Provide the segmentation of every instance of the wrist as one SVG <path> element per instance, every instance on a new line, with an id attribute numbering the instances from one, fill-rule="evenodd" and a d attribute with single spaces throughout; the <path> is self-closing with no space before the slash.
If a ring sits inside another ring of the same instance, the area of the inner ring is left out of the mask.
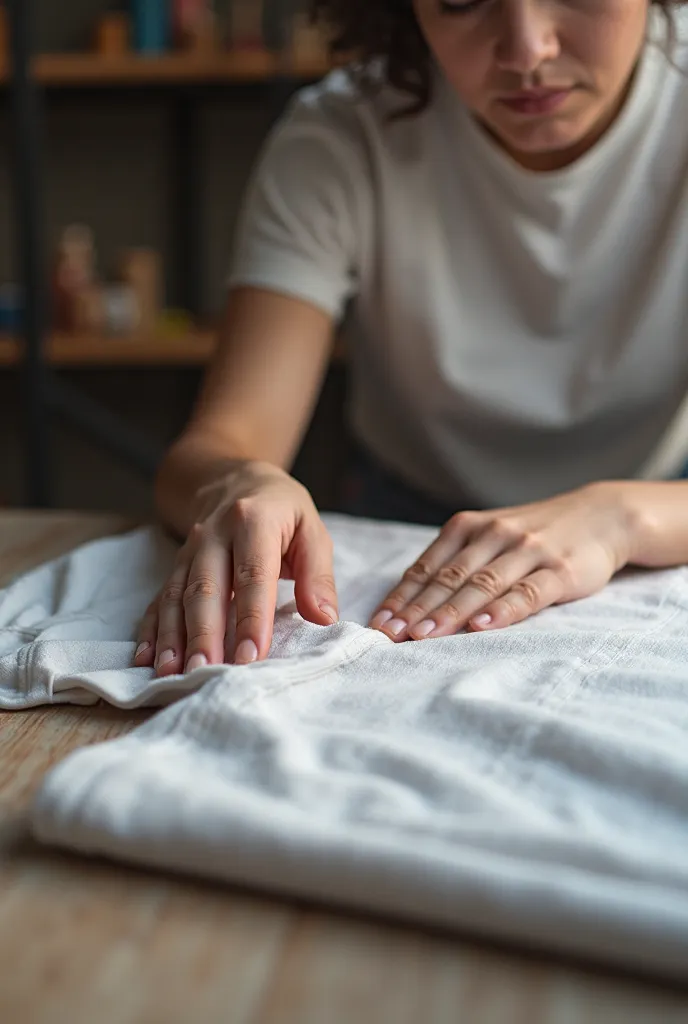
<path id="1" fill-rule="evenodd" d="M 598 485 L 604 489 L 612 503 L 623 539 L 624 555 L 624 565 L 648 565 L 652 563 L 653 553 L 656 548 L 660 528 L 656 510 L 656 492 L 652 484 L 645 481 L 634 481 L 608 481 Z"/>
<path id="2" fill-rule="evenodd" d="M 263 486 L 278 479 L 283 479 L 288 476 L 285 471 L 276 465 L 259 460 L 249 459 L 235 459 L 225 465 L 220 473 L 197 490 L 193 506 L 194 514 L 194 522 L 203 522 L 212 517 L 221 518 L 239 499 L 247 497 Z"/>

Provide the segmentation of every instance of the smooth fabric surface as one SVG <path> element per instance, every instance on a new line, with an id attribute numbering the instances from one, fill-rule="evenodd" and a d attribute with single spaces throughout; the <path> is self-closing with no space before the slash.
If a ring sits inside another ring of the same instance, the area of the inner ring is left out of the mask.
<path id="1" fill-rule="evenodd" d="M 651 35 L 625 107 L 611 130 L 581 160 L 558 172 L 538 174 L 520 168 L 477 126 L 438 70 L 435 100 L 423 115 L 390 123 L 386 117 L 407 101 L 389 88 L 373 99 L 359 100 L 342 70 L 298 94 L 266 143 L 250 182 L 228 283 L 264 287 L 314 303 L 336 319 L 346 315 L 351 362 L 350 422 L 358 439 L 387 470 L 437 502 L 458 507 L 499 507 L 547 497 L 596 479 L 677 474 L 688 458 L 688 417 L 658 464 L 654 457 L 687 390 L 686 329 L 688 318 L 688 11 L 675 8 L 678 46 L 666 56 L 666 20 L 653 9 Z"/>
<path id="2" fill-rule="evenodd" d="M 326 629 L 305 623 L 295 612 L 288 584 L 282 582 L 272 657 L 260 666 L 207 668 L 159 687 L 150 671 L 130 669 L 133 626 L 172 551 L 149 530 L 95 543 L 18 581 L 0 597 L 3 628 L 2 692 L 5 705 L 102 697 L 127 706 L 184 696 L 127 737 L 75 752 L 48 774 L 32 810 L 36 837 L 69 848 L 393 915 L 687 979 L 688 943 L 688 570 L 624 573 L 597 596 L 548 611 L 511 630 L 397 645 L 363 625 L 379 599 L 434 536 L 435 530 L 327 516 L 335 547 L 342 622 Z"/>

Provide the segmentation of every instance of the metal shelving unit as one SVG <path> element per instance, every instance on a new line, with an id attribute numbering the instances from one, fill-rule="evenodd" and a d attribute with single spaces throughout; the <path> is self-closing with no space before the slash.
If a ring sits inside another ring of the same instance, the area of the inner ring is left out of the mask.
<path id="1" fill-rule="evenodd" d="M 171 54 L 156 58 L 127 57 L 108 62 L 90 55 L 33 55 L 31 46 L 34 0 L 7 0 L 10 46 L 10 67 L 0 67 L 0 82 L 6 79 L 11 94 L 14 208 L 18 275 L 24 298 L 24 319 L 19 339 L 0 337 L 0 365 L 20 364 L 24 401 L 25 475 L 25 505 L 36 508 L 51 507 L 51 424 L 54 416 L 62 417 L 113 454 L 152 478 L 161 453 L 146 438 L 56 373 L 56 367 L 79 363 L 79 340 L 51 336 L 49 322 L 43 169 L 43 90 L 88 96 L 101 102 L 106 95 L 131 90 L 133 98 L 142 85 L 162 91 L 170 110 L 170 142 L 173 206 L 171 214 L 175 260 L 172 277 L 175 303 L 198 317 L 201 304 L 202 228 L 198 99 L 217 89 L 262 89 L 269 104 L 268 122 L 277 117 L 297 83 L 324 75 L 328 67 L 311 62 L 297 66 L 268 52 L 218 56 L 207 60 Z M 82 349 L 83 365 L 201 365 L 215 346 L 207 332 L 198 331 L 188 338 L 185 346 L 171 339 L 168 355 L 160 339 L 148 339 L 146 356 L 135 353 L 135 341 L 131 341 L 131 360 L 121 344 L 112 347 L 117 358 L 87 358 Z M 195 339 L 200 344 L 198 355 L 190 348 Z"/>
<path id="2" fill-rule="evenodd" d="M 50 503 L 49 411 L 51 388 L 56 383 L 48 379 L 42 353 L 47 323 L 47 288 L 44 261 L 44 218 L 41 206 L 43 197 L 41 132 L 38 90 L 31 74 L 31 0 L 8 0 L 11 63 L 11 99 L 13 143 L 13 173 L 17 266 L 24 295 L 22 384 L 24 393 L 26 490 L 27 503 L 34 507 L 47 507 Z"/>

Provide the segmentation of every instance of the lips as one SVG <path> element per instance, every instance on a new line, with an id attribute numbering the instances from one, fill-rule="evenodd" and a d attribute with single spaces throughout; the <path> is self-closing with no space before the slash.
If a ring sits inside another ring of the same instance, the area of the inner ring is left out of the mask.
<path id="1" fill-rule="evenodd" d="M 500 97 L 499 102 L 514 112 L 527 115 L 541 115 L 553 112 L 564 103 L 573 90 L 569 87 L 560 89 L 538 89 L 514 93 Z"/>

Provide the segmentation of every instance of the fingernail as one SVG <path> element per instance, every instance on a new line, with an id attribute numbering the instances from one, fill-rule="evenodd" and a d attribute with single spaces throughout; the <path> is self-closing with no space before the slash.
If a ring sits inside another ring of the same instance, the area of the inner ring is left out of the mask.
<path id="1" fill-rule="evenodd" d="M 386 623 L 386 631 L 395 636 L 399 635 L 403 630 L 407 628 L 407 624 L 405 621 L 398 619 L 393 619 Z"/>
<path id="2" fill-rule="evenodd" d="M 158 658 L 156 664 L 156 668 L 161 668 L 170 663 L 175 659 L 175 652 L 171 650 L 165 650 Z"/>
<path id="3" fill-rule="evenodd" d="M 320 605 L 320 610 L 331 619 L 331 621 L 333 624 L 337 622 L 339 617 L 338 614 L 331 605 L 327 604 Z"/>
<path id="4" fill-rule="evenodd" d="M 426 620 L 412 628 L 411 632 L 414 636 L 422 639 L 426 637 L 438 628 L 436 622 L 431 620 Z"/>
<path id="5" fill-rule="evenodd" d="M 135 654 L 135 658 L 139 657 L 152 646 L 149 642 L 142 642 L 137 648 Z"/>
<path id="6" fill-rule="evenodd" d="M 483 628 L 490 625 L 493 621 L 491 616 L 488 614 L 482 614 L 473 618 L 471 621 L 473 625 L 479 628 Z"/>
<path id="7" fill-rule="evenodd" d="M 185 671 L 188 673 L 193 671 L 198 668 L 204 667 L 208 665 L 208 658 L 202 653 L 195 654 L 188 660 Z"/>
<path id="8" fill-rule="evenodd" d="M 371 621 L 371 628 L 378 629 L 383 626 L 393 618 L 393 612 L 389 610 L 383 610 Z"/>
<path id="9" fill-rule="evenodd" d="M 253 663 L 258 659 L 258 651 L 255 643 L 251 639 L 246 639 L 241 642 L 238 647 L 235 656 L 235 663 L 240 665 Z"/>

